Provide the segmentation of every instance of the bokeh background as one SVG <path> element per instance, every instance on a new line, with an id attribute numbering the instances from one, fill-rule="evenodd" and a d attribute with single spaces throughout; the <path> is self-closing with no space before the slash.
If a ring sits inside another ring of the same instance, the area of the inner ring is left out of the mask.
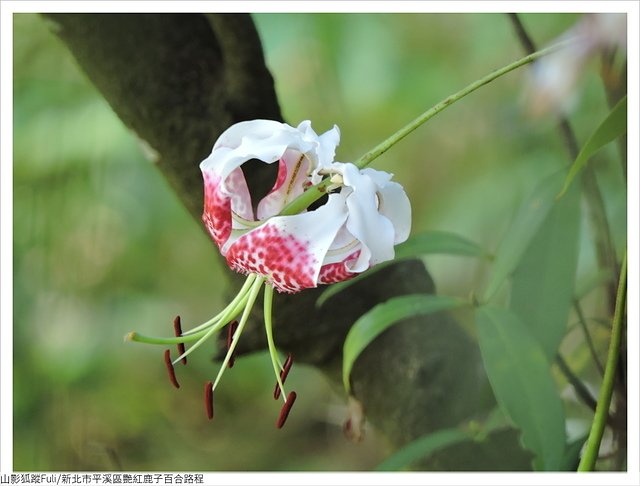
<path id="1" fill-rule="evenodd" d="M 124 333 L 134 329 L 147 334 L 171 334 L 171 319 L 179 313 L 187 325 L 204 321 L 222 305 L 226 271 L 200 225 L 184 209 L 137 142 L 115 116 L 41 17 L 33 14 L 14 15 L 14 468 L 20 470 L 369 470 L 389 454 L 389 445 L 370 428 L 363 443 L 348 443 L 341 430 L 346 413 L 342 391 L 315 369 L 298 365 L 289 379 L 300 396 L 285 429 L 278 431 L 273 425 L 280 406 L 272 400 L 272 373 L 266 353 L 242 358 L 225 376 L 217 392 L 216 421 L 207 423 L 201 404 L 201 384 L 218 369 L 206 352 L 195 355 L 178 392 L 167 383 L 161 349 L 123 342 Z M 498 14 L 260 14 L 254 16 L 286 121 L 293 124 L 308 118 L 319 133 L 338 123 L 343 136 L 336 159 L 351 161 L 448 94 L 523 54 L 506 16 Z M 526 68 L 493 82 L 432 120 L 375 162 L 375 167 L 395 173 L 413 201 L 414 232 L 430 229 L 455 231 L 494 251 L 519 205 L 538 180 L 568 162 L 553 119 L 529 117 L 521 102 Z M 430 257 L 425 259 L 440 293 L 465 297 L 483 285 L 487 264 L 464 258 Z M 582 79 L 580 101 L 571 119 L 582 142 L 608 110 L 595 67 Z M 603 162 L 597 168 L 618 247 L 623 245 L 625 230 L 625 194 L 616 192 L 621 174 Z M 576 21 L 577 15 L 533 14 L 521 16 L 533 37 L 542 47 Z M 588 384 L 599 380 L 582 339 L 570 332 L 562 346 L 570 363 Z M 570 436 L 585 431 L 591 414 L 566 391 Z M 591 234 L 584 224 L 578 278 L 594 273 L 595 267 Z M 601 294 L 595 291 L 586 306 L 590 316 L 606 315 Z M 607 330 L 595 324 L 592 329 L 600 353 L 606 350 Z M 602 159 L 616 154 L 610 146 Z"/>

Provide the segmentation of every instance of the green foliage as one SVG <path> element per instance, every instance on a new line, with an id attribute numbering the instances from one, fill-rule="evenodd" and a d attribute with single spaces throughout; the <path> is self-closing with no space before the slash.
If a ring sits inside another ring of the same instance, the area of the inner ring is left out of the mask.
<path id="1" fill-rule="evenodd" d="M 353 365 L 360 354 L 376 337 L 389 328 L 407 318 L 419 315 L 425 315 L 462 306 L 466 304 L 463 300 L 455 298 L 435 295 L 411 295 L 394 298 L 378 305 L 360 317 L 352 326 L 345 340 L 343 352 L 343 363 L 342 376 L 345 389 L 349 392 L 350 388 L 349 378 Z"/>
<path id="2" fill-rule="evenodd" d="M 490 300 L 517 267 L 523 255 L 554 205 L 554 199 L 563 178 L 563 174 L 557 173 L 544 179 L 537 185 L 532 194 L 519 211 L 501 244 L 497 252 L 491 275 L 482 299 L 485 303 Z"/>
<path id="3" fill-rule="evenodd" d="M 511 312 L 487 305 L 479 308 L 476 313 L 477 328 L 480 348 L 488 377 L 499 405 L 522 432 L 523 445 L 537 455 L 533 466 L 538 470 L 557 471 L 564 455 L 565 440 L 563 407 L 550 370 L 550 365 L 541 347 L 521 320 Z"/>
<path id="4" fill-rule="evenodd" d="M 487 255 L 478 245 L 463 237 L 450 232 L 436 231 L 428 231 L 412 236 L 405 242 L 396 247 L 394 260 L 382 263 L 362 274 L 349 280 L 329 286 L 320 296 L 315 304 L 320 308 L 329 298 L 354 284 L 391 264 L 401 260 L 409 259 L 431 254 L 445 254 L 482 257 Z"/>
<path id="5" fill-rule="evenodd" d="M 569 170 L 563 187 L 559 195 L 560 196 L 565 194 L 575 177 L 590 158 L 603 147 L 625 133 L 627 130 L 627 99 L 626 94 L 612 109 L 605 119 L 599 125 L 583 146 Z"/>
<path id="6" fill-rule="evenodd" d="M 578 243 L 580 216 L 580 192 L 578 187 L 573 187 L 566 197 L 553 206 L 531 241 L 515 269 L 512 280 L 510 308 L 527 326 L 542 348 L 549 362 L 553 362 L 566 330 L 567 320 L 574 296 L 574 284 L 578 258 Z"/>

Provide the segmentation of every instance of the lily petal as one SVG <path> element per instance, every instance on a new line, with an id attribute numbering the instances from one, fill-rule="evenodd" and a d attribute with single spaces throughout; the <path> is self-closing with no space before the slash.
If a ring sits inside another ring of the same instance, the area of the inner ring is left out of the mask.
<path id="1" fill-rule="evenodd" d="M 243 273 L 255 273 L 265 277 L 279 292 L 294 293 L 304 289 L 317 286 L 320 272 L 325 257 L 338 232 L 347 219 L 347 210 L 343 199 L 337 194 L 331 194 L 327 203 L 316 210 L 291 216 L 273 217 L 263 224 L 239 237 L 228 249 L 226 256 L 228 265 L 234 270 Z"/>
<path id="2" fill-rule="evenodd" d="M 279 213 L 286 205 L 304 192 L 305 188 L 305 183 L 309 178 L 309 174 L 311 170 L 311 163 L 308 157 L 296 150 L 289 149 L 285 152 L 280 160 L 277 179 L 272 190 L 259 202 L 257 210 L 257 216 L 258 220 L 263 220 Z"/>
<path id="3" fill-rule="evenodd" d="M 240 235 L 239 231 L 249 229 L 251 222 L 268 218 L 280 212 L 285 205 L 303 192 L 309 182 L 309 176 L 321 160 L 329 165 L 339 139 L 339 131 L 336 127 L 319 137 L 312 128 L 309 121 L 303 121 L 295 128 L 286 124 L 270 120 L 253 120 L 235 124 L 225 131 L 215 143 L 212 152 L 200 165 L 205 183 L 205 204 L 202 218 L 209 233 L 220 249 L 223 255 Z M 258 215 L 253 215 L 252 202 L 243 173 L 240 166 L 251 159 L 258 159 L 269 164 L 279 161 L 278 177 L 272 190 L 258 205 Z"/>
<path id="4" fill-rule="evenodd" d="M 410 234 L 411 226 L 411 215 L 412 215 L 410 202 L 402 186 L 398 183 L 390 180 L 393 175 L 385 172 L 369 168 L 364 168 L 361 173 L 369 177 L 377 185 L 378 211 L 392 222 L 395 231 L 394 242 L 396 245 L 407 240 Z"/>
<path id="5" fill-rule="evenodd" d="M 325 137 L 322 142 L 320 138 L 312 129 L 308 120 L 303 122 L 296 128 L 286 124 L 270 120 L 253 120 L 235 124 L 225 131 L 216 142 L 209 157 L 202 162 L 200 166 L 203 172 L 215 171 L 223 181 L 223 190 L 226 190 L 225 181 L 229 174 L 235 169 L 251 159 L 258 159 L 269 164 L 278 161 L 287 150 L 293 150 L 306 155 L 311 161 L 315 168 L 320 158 L 319 152 L 322 152 L 322 159 L 335 148 L 335 137 L 329 136 Z M 326 147 L 320 143 L 326 143 Z"/>
<path id="6" fill-rule="evenodd" d="M 354 272 L 361 272 L 378 263 L 393 259 L 394 255 L 394 244 L 396 240 L 396 230 L 392 221 L 384 214 L 379 211 L 379 205 L 382 193 L 378 193 L 384 188 L 387 193 L 390 174 L 380 173 L 374 176 L 383 186 L 378 185 L 370 175 L 380 171 L 360 171 L 354 164 L 333 163 L 332 167 L 338 172 L 342 174 L 344 185 L 343 191 L 351 191 L 346 200 L 349 216 L 346 223 L 346 228 L 362 245 L 361 251 L 356 261 L 349 264 L 350 270 Z M 391 199 L 395 196 L 407 197 L 403 190 L 400 194 L 389 193 Z M 391 210 L 395 205 L 389 200 L 387 205 Z M 400 202 L 397 206 L 402 207 L 404 203 Z M 404 236 L 405 228 L 399 236 Z"/>

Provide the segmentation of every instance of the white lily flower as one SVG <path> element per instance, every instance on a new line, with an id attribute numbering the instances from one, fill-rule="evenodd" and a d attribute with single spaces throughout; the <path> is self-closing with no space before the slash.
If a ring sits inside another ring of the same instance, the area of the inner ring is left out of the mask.
<path id="1" fill-rule="evenodd" d="M 201 163 L 205 186 L 204 223 L 231 268 L 242 273 L 261 275 L 279 291 L 292 293 L 321 284 L 346 280 L 376 264 L 394 258 L 393 246 L 405 240 L 409 235 L 411 214 L 408 198 L 399 184 L 390 181 L 392 175 L 371 169 L 360 170 L 353 164 L 334 163 L 333 159 L 339 140 L 339 131 L 337 127 L 319 136 L 312 129 L 309 121 L 304 121 L 296 128 L 275 121 L 256 120 L 236 124 L 223 133 L 214 145 L 211 155 Z M 290 216 L 276 216 L 286 205 L 304 192 L 307 187 L 320 181 L 321 174 L 340 174 L 342 179 L 340 191 L 329 194 L 327 203 L 317 209 Z M 269 164 L 278 161 L 278 175 L 274 187 L 258 204 L 254 215 L 252 200 L 240 166 L 253 158 Z"/>
<path id="2" fill-rule="evenodd" d="M 394 258 L 394 245 L 407 239 L 410 231 L 411 209 L 407 196 L 400 185 L 391 181 L 391 174 L 371 169 L 360 170 L 353 164 L 333 162 L 340 131 L 336 127 L 318 136 L 306 120 L 295 128 L 286 124 L 267 120 L 254 120 L 236 124 L 225 131 L 215 143 L 211 155 L 200 164 L 205 184 L 203 220 L 208 231 L 232 269 L 248 275 L 244 284 L 232 301 L 220 312 L 202 324 L 183 333 L 179 315 L 174 321 L 174 338 L 146 336 L 133 332 L 127 334 L 126 340 L 156 344 L 176 344 L 179 357 L 172 360 L 169 348 L 164 353 L 164 361 L 173 387 L 180 388 L 173 365 L 180 361 L 187 363 L 186 357 L 214 334 L 227 327 L 227 352 L 215 379 L 204 384 L 205 411 L 209 420 L 214 418 L 213 394 L 226 368 L 233 366 L 235 349 L 258 296 L 264 286 L 264 320 L 268 349 L 276 381 L 274 399 L 282 398 L 284 402 L 275 426 L 282 428 L 296 399 L 296 392 L 285 393 L 284 383 L 294 361 L 291 353 L 282 363 L 273 339 L 272 308 L 274 290 L 293 293 L 325 283 L 336 283 L 352 277 L 374 265 Z M 272 190 L 254 206 L 241 166 L 254 158 L 270 165 L 278 161 L 278 174 Z M 319 182 L 328 175 L 333 185 L 325 203 L 316 209 L 291 215 L 279 216 L 280 212 L 309 187 Z M 186 343 L 193 343 L 188 350 Z"/>

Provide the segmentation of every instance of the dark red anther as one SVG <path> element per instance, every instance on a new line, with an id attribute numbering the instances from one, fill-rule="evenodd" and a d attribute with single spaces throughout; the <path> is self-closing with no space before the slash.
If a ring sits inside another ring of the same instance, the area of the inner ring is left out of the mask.
<path id="1" fill-rule="evenodd" d="M 181 388 L 177 380 L 171 359 L 170 354 L 170 349 L 166 349 L 164 355 L 164 359 L 165 363 L 169 376 L 171 382 L 175 388 Z"/>
<path id="2" fill-rule="evenodd" d="M 179 315 L 175 317 L 173 324 L 174 328 L 175 336 L 178 337 L 182 336 L 181 319 Z M 182 356 L 185 352 L 185 347 L 184 343 L 178 343 L 177 346 L 178 354 Z M 185 355 L 182 359 L 182 362 L 185 366 L 187 363 L 187 358 Z"/>
<path id="3" fill-rule="evenodd" d="M 210 380 L 204 384 L 204 402 L 207 415 L 208 419 L 212 420 L 214 415 L 213 400 L 213 384 Z"/>
<path id="4" fill-rule="evenodd" d="M 237 330 L 238 324 L 237 320 L 232 321 L 228 326 L 227 345 L 227 350 L 229 350 L 230 349 L 234 333 Z M 228 368 L 232 368 L 234 364 L 235 360 L 235 358 L 232 353 L 229 359 L 228 364 Z"/>
<path id="5" fill-rule="evenodd" d="M 293 363 L 293 358 L 292 354 L 289 354 L 286 360 L 280 373 L 280 378 L 283 384 L 284 383 Z M 274 399 L 278 399 L 281 394 L 281 390 L 278 382 L 276 382 L 274 393 Z"/>
<path id="6" fill-rule="evenodd" d="M 286 401 L 281 410 L 278 419 L 276 423 L 276 428 L 282 428 L 285 422 L 294 403 L 297 396 L 295 392 L 293 391 L 289 393 Z"/>

